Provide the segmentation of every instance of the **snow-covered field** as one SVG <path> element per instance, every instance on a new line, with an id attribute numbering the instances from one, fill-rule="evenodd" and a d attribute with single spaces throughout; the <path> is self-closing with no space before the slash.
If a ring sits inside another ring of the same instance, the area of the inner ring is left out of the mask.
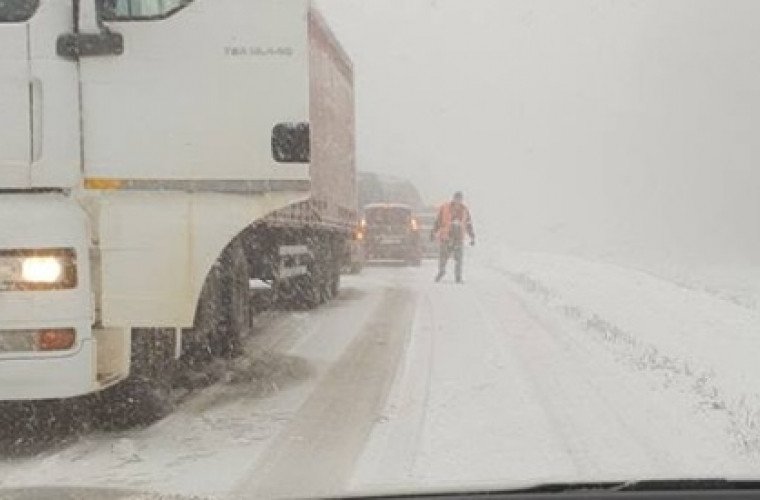
<path id="1" fill-rule="evenodd" d="M 488 265 L 494 272 L 503 273 L 525 293 L 585 332 L 610 344 L 618 354 L 639 368 L 659 371 L 665 379 L 698 393 L 706 406 L 725 410 L 731 417 L 734 436 L 746 451 L 760 454 L 760 310 L 760 274 L 757 269 L 746 269 L 710 267 L 687 270 L 663 266 L 654 273 L 607 263 L 594 262 L 572 257 L 539 253 L 520 253 L 503 251 L 490 257 Z"/>
<path id="2" fill-rule="evenodd" d="M 466 285 L 432 282 L 436 263 L 426 261 L 422 268 L 370 267 L 362 275 L 347 277 L 339 300 L 314 312 L 265 314 L 249 344 L 249 357 L 234 363 L 226 380 L 189 398 L 170 416 L 148 429 L 85 436 L 77 442 L 30 457 L 0 459 L 0 487 L 47 485 L 135 488 L 160 493 L 208 496 L 213 498 L 290 497 L 406 490 L 516 486 L 551 481 L 627 480 L 661 477 L 759 477 L 760 471 L 760 367 L 760 312 L 740 287 L 706 289 L 700 276 L 688 282 L 619 266 L 556 255 L 475 249 L 466 264 Z"/>

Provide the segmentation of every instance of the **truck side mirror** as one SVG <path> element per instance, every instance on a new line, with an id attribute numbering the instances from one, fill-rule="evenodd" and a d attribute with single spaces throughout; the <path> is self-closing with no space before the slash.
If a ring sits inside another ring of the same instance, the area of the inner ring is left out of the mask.
<path id="1" fill-rule="evenodd" d="M 65 58 L 75 60 L 81 57 L 98 56 L 121 55 L 124 50 L 123 38 L 121 34 L 113 32 L 103 24 L 103 10 L 109 0 L 73 0 L 73 14 L 75 21 L 75 28 L 73 33 L 66 33 L 59 36 L 56 45 L 56 50 L 58 55 Z"/>
<path id="2" fill-rule="evenodd" d="M 272 133 L 272 155 L 276 162 L 283 163 L 308 163 L 310 160 L 310 130 L 309 123 L 280 123 L 274 126 Z"/>

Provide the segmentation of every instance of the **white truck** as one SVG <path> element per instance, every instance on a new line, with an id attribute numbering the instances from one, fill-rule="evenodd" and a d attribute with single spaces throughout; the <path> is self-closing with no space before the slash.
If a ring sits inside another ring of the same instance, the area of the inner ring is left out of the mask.
<path id="1" fill-rule="evenodd" d="M 1 0 L 0 5 L 0 401 L 63 398 L 117 390 L 130 383 L 159 388 L 178 360 L 234 355 L 253 315 L 248 280 L 267 282 L 274 297 L 315 305 L 335 294 L 357 218 L 352 64 L 310 0 Z"/>

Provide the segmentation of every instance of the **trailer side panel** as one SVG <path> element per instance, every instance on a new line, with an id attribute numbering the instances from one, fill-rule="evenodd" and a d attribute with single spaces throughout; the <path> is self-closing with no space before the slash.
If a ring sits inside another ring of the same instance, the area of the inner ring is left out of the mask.
<path id="1" fill-rule="evenodd" d="M 355 125 L 353 68 L 351 62 L 319 13 L 312 7 L 309 14 L 309 56 L 311 155 L 310 176 L 312 183 L 313 202 L 324 221 L 349 230 L 354 226 L 357 215 L 357 196 L 355 156 Z"/>

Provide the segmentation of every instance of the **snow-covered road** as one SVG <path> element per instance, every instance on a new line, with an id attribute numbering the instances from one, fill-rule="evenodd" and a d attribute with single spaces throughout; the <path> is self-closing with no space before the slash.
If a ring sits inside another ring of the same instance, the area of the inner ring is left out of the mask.
<path id="1" fill-rule="evenodd" d="M 468 261 L 467 284 L 433 283 L 434 263 L 425 263 L 422 268 L 371 267 L 360 276 L 347 277 L 339 300 L 309 313 L 267 313 L 260 318 L 256 335 L 249 340 L 250 364 L 244 359 L 231 368 L 227 383 L 217 384 L 186 400 L 175 413 L 148 429 L 86 436 L 74 444 L 30 458 L 0 461 L 0 488 L 45 484 L 124 487 L 173 494 L 244 498 L 293 497 L 428 488 L 511 486 L 537 482 L 609 480 L 661 477 L 756 477 L 760 472 L 760 456 L 736 435 L 736 414 L 705 397 L 704 386 L 626 353 L 637 345 L 602 336 L 571 320 L 576 311 L 566 302 L 561 310 L 524 288 L 525 276 L 503 263 L 483 258 Z M 742 342 L 742 355 L 758 346 Z M 665 349 L 673 339 L 662 339 Z"/>

